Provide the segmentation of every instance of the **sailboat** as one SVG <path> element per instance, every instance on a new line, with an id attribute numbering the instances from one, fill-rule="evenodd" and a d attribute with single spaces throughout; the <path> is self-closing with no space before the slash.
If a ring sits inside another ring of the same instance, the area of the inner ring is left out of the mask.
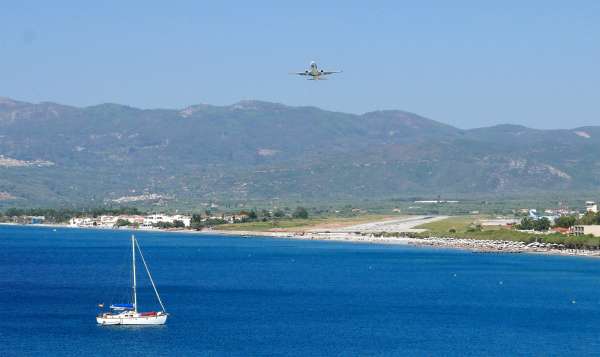
<path id="1" fill-rule="evenodd" d="M 96 317 L 97 323 L 101 325 L 162 325 L 166 323 L 168 315 L 149 270 L 138 243 L 134 235 L 131 236 L 132 252 L 132 303 L 114 304 L 110 305 L 110 312 L 103 312 Z M 136 278 L 136 248 L 140 256 L 147 274 L 149 278 L 155 294 L 162 310 L 157 312 L 139 312 L 138 309 Z"/>

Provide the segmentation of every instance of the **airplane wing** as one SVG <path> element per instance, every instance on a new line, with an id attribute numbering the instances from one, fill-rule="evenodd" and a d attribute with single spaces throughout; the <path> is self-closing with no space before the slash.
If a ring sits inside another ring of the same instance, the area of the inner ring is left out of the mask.
<path id="1" fill-rule="evenodd" d="M 322 74 L 320 75 L 328 75 L 338 73 L 342 73 L 342 71 L 324 71 L 320 73 Z"/>
<path id="2" fill-rule="evenodd" d="M 305 71 L 306 72 L 291 72 L 288 74 L 292 74 L 305 76 L 309 75 L 309 73 Z"/>

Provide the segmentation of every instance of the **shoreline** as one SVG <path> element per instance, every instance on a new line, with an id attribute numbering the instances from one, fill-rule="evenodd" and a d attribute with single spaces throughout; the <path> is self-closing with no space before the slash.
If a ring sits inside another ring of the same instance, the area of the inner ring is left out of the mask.
<path id="1" fill-rule="evenodd" d="M 418 238 L 398 237 L 375 237 L 371 235 L 360 235 L 348 232 L 335 232 L 331 233 L 319 232 L 274 232 L 209 230 L 209 231 L 189 232 L 199 234 L 241 237 L 255 237 L 281 239 L 326 241 L 339 242 L 390 245 L 404 245 L 416 247 L 424 247 L 460 250 L 483 254 L 529 254 L 586 257 L 600 258 L 600 250 L 596 251 L 580 249 L 561 249 L 533 244 L 529 245 L 518 241 L 486 240 L 463 238 L 441 237 Z"/>
<path id="2" fill-rule="evenodd" d="M 76 229 L 90 229 L 105 230 L 177 233 L 196 235 L 214 235 L 226 237 L 263 238 L 324 241 L 354 243 L 393 245 L 403 245 L 417 247 L 424 247 L 461 250 L 476 253 L 501 254 L 518 254 L 522 253 L 529 254 L 585 257 L 600 258 L 600 250 L 596 251 L 581 249 L 560 249 L 535 243 L 527 245 L 518 241 L 486 240 L 466 238 L 440 237 L 417 238 L 401 237 L 376 237 L 371 233 L 359 234 L 346 231 L 330 232 L 308 231 L 282 231 L 278 232 L 268 231 L 236 231 L 209 229 L 200 231 L 179 229 L 178 230 L 114 228 L 104 227 L 74 227 L 67 224 L 34 224 L 0 223 L 0 226 L 11 226 Z"/>

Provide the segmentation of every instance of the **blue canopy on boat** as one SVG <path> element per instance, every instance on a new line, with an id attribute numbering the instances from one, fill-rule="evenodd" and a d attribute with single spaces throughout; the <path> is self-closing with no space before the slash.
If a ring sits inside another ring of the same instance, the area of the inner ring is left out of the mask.
<path id="1" fill-rule="evenodd" d="M 134 309 L 134 308 L 133 304 L 111 304 L 110 307 L 111 309 L 116 310 L 125 310 Z"/>

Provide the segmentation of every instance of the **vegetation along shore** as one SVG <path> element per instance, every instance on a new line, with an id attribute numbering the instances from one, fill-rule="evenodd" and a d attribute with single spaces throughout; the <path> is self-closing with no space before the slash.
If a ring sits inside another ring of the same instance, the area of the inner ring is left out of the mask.
<path id="1" fill-rule="evenodd" d="M 242 236 L 258 236 L 297 239 L 321 240 L 425 246 L 466 249 L 479 252 L 534 253 L 593 256 L 600 256 L 600 237 L 592 235 L 576 235 L 568 228 L 580 224 L 600 224 L 600 213 L 589 212 L 578 217 L 565 215 L 551 223 L 543 219 L 533 220 L 529 217 L 500 218 L 489 215 L 466 215 L 452 216 L 430 215 L 374 214 L 351 209 L 321 213 L 301 207 L 280 209 L 275 211 L 259 210 L 240 211 L 233 213 L 218 213 L 207 210 L 201 213 L 179 214 L 149 214 L 134 208 L 125 207 L 116 209 L 93 209 L 86 212 L 63 209 L 32 209 L 26 210 L 10 209 L 0 214 L 0 222 L 16 224 L 47 224 L 73 227 L 139 229 L 157 229 L 173 231 Z"/>

